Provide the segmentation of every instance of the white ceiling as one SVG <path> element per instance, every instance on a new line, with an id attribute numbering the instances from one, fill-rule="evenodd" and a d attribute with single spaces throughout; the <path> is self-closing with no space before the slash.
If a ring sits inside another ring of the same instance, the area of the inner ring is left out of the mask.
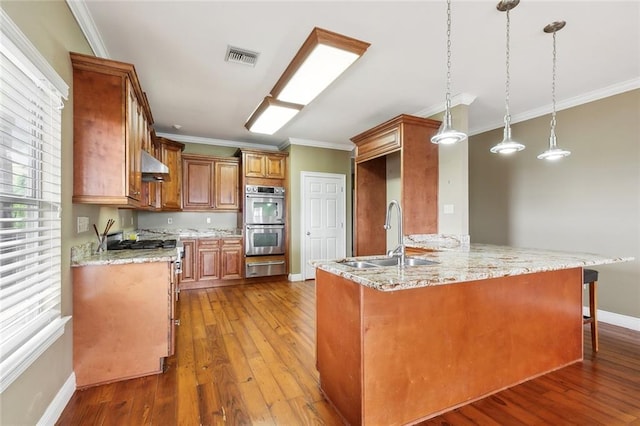
<path id="1" fill-rule="evenodd" d="M 446 66 L 446 1 L 420 1 L 123 1 L 67 0 L 98 55 L 134 64 L 151 106 L 157 132 L 173 134 L 176 140 L 210 142 L 229 141 L 276 146 L 290 139 L 305 143 L 347 144 L 353 136 L 402 113 L 427 116 L 443 110 Z M 557 35 L 557 102 L 559 109 L 640 87 L 640 1 L 557 1 L 523 0 L 511 13 L 511 87 L 510 104 L 513 123 L 551 112 L 552 35 L 543 33 L 544 25 L 560 19 L 568 23 Z M 469 129 L 472 134 L 502 126 L 505 106 L 505 13 L 496 10 L 497 0 L 452 1 L 452 93 L 456 99 L 475 97 L 469 108 Z M 243 126 L 249 116 L 274 85 L 314 25 L 371 43 L 367 52 L 353 66 L 274 136 L 251 134 Z M 228 44 L 261 53 L 255 68 L 224 61 Z M 179 131 L 171 127 L 175 124 L 183 126 Z"/>

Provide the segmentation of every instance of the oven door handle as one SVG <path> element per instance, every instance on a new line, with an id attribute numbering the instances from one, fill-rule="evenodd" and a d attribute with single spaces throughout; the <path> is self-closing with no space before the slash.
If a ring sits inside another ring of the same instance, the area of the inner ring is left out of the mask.
<path id="1" fill-rule="evenodd" d="M 284 225 L 282 224 L 275 224 L 273 225 L 246 225 L 246 228 L 249 229 L 284 229 Z"/>
<path id="2" fill-rule="evenodd" d="M 247 266 L 250 267 L 263 266 L 280 265 L 286 263 L 283 261 L 268 261 L 266 262 L 253 262 L 247 263 Z"/>

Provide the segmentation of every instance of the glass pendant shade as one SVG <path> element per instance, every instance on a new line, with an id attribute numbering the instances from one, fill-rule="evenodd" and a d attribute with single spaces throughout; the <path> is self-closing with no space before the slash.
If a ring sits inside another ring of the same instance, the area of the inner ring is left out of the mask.
<path id="1" fill-rule="evenodd" d="M 570 155 L 570 151 L 565 150 L 557 147 L 557 144 L 555 132 L 552 132 L 549 139 L 549 149 L 537 156 L 538 159 L 543 159 L 551 161 L 557 160 Z"/>
<path id="2" fill-rule="evenodd" d="M 463 141 L 468 137 L 465 133 L 453 129 L 452 123 L 451 106 L 451 96 L 450 92 L 451 80 L 451 1 L 447 0 L 447 75 L 446 98 L 446 104 L 445 111 L 442 123 L 437 133 L 431 137 L 431 143 L 438 144 L 448 145 Z"/>
<path id="3" fill-rule="evenodd" d="M 525 145 L 522 144 L 511 139 L 511 129 L 510 124 L 508 119 L 506 119 L 503 140 L 499 143 L 490 149 L 490 153 L 497 153 L 505 155 L 520 151 L 525 149 Z"/>
<path id="4" fill-rule="evenodd" d="M 463 141 L 468 137 L 465 133 L 453 129 L 452 124 L 452 118 L 450 110 L 447 108 L 441 125 L 437 133 L 431 138 L 431 142 L 435 144 L 439 144 L 448 145 Z"/>
<path id="5" fill-rule="evenodd" d="M 511 118 L 509 104 L 509 97 L 510 93 L 509 89 L 510 85 L 510 75 L 509 71 L 510 57 L 510 10 L 514 8 L 518 5 L 520 0 L 501 0 L 496 7 L 500 12 L 506 12 L 506 59 L 505 63 L 506 67 L 505 96 L 505 109 L 506 111 L 504 121 L 505 124 L 503 140 L 499 143 L 490 149 L 490 153 L 497 153 L 505 155 L 514 153 L 525 149 L 524 144 L 511 140 L 511 129 L 510 124 Z"/>
<path id="6" fill-rule="evenodd" d="M 556 126 L 556 89 L 556 60 L 557 56 L 556 51 L 556 33 L 564 27 L 566 23 L 565 21 L 556 21 L 544 27 L 544 33 L 552 33 L 553 37 L 553 52 L 552 85 L 552 116 L 550 126 L 549 148 L 538 156 L 536 158 L 550 161 L 554 161 L 569 156 L 571 152 L 557 147 L 557 142 L 555 130 Z"/>

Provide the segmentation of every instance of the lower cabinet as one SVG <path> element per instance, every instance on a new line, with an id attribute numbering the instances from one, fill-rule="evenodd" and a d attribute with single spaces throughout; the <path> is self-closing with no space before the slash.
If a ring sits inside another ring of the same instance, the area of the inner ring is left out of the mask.
<path id="1" fill-rule="evenodd" d="M 228 237 L 226 238 L 206 238 L 182 240 L 184 251 L 182 274 L 180 284 L 181 289 L 190 289 L 222 286 L 235 284 L 234 280 L 243 279 L 243 246 L 241 237 Z"/>
<path id="2" fill-rule="evenodd" d="M 154 374 L 162 372 L 164 359 L 173 354 L 175 346 L 176 282 L 173 262 L 151 262 L 110 265 L 92 265 L 72 268 L 73 284 L 73 361 L 77 387 L 80 388 Z"/>

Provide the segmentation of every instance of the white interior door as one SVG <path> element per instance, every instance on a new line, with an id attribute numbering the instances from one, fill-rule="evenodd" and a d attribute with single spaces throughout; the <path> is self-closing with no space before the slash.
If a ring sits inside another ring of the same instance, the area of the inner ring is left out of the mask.
<path id="1" fill-rule="evenodd" d="M 301 172 L 302 188 L 302 209 L 301 228 L 302 234 L 301 239 L 302 243 L 301 258 L 302 262 L 301 269 L 305 279 L 315 279 L 315 269 L 307 263 L 315 259 L 334 259 L 346 256 L 346 200 L 345 185 L 346 179 L 345 175 L 313 172 Z"/>

